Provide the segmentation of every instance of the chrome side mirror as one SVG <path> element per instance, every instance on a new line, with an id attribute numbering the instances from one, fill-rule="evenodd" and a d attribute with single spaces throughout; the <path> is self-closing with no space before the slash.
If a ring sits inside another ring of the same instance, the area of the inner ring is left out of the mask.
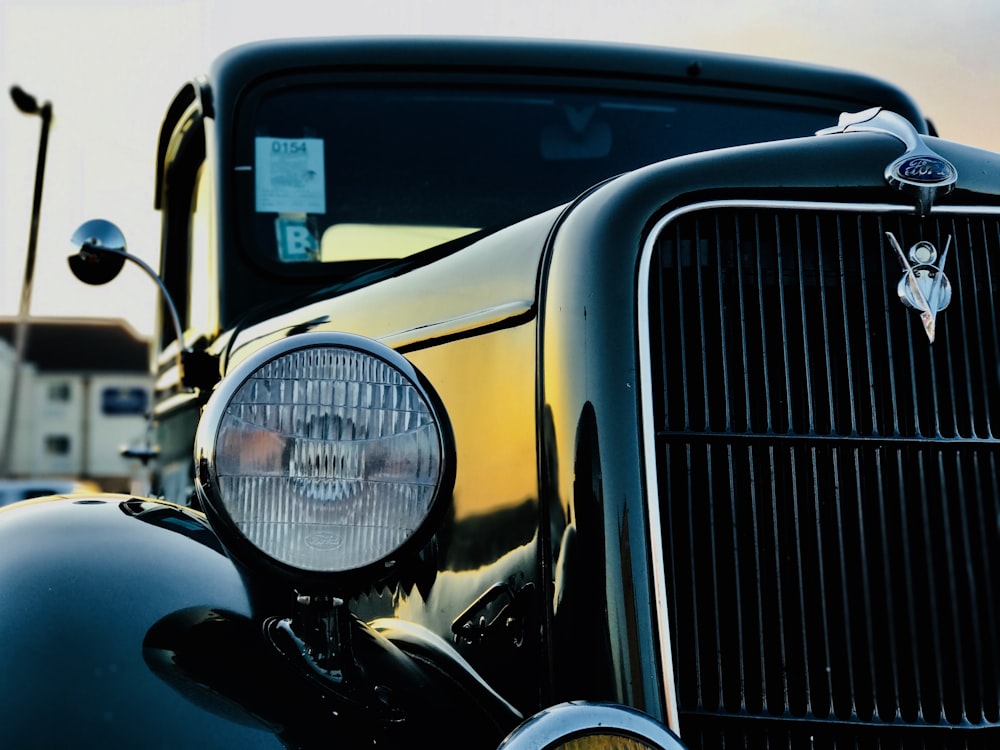
<path id="1" fill-rule="evenodd" d="M 117 277 L 124 265 L 127 249 L 124 235 L 116 225 L 105 220 L 95 219 L 84 223 L 72 234 L 71 243 L 76 250 L 68 259 L 71 271 L 79 280 L 90 285 L 103 285 Z"/>
<path id="2" fill-rule="evenodd" d="M 157 273 L 140 258 L 128 252 L 124 235 L 116 225 L 104 219 L 95 219 L 83 223 L 73 234 L 70 241 L 77 251 L 68 257 L 70 269 L 77 278 L 87 284 L 100 285 L 110 282 L 119 274 L 126 259 L 136 264 L 159 286 L 171 317 L 178 346 L 177 363 L 181 381 L 184 382 L 184 359 L 192 353 L 183 344 L 183 333 L 176 307 L 164 283 Z"/>
<path id="3" fill-rule="evenodd" d="M 77 278 L 85 283 L 93 285 L 102 285 L 114 279 L 120 272 L 126 259 L 136 264 L 160 287 L 171 317 L 178 346 L 183 350 L 183 337 L 180 322 L 176 308 L 163 281 L 153 269 L 141 259 L 127 251 L 124 235 L 116 225 L 103 219 L 95 219 L 83 223 L 72 235 L 71 240 L 76 252 L 68 257 L 70 269 Z"/>

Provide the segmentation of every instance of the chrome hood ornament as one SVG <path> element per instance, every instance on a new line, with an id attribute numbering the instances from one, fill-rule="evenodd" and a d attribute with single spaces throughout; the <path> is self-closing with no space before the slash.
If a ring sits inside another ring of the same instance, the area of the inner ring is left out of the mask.
<path id="1" fill-rule="evenodd" d="M 857 132 L 869 132 L 889 135 L 901 141 L 907 150 L 884 169 L 884 177 L 889 184 L 915 197 L 921 217 L 928 214 L 939 191 L 946 193 L 952 189 L 958 178 L 957 169 L 949 162 L 931 149 L 909 121 L 896 113 L 880 108 L 874 108 L 855 113 L 842 113 L 837 126 L 818 131 L 816 135 L 826 135 Z"/>
<path id="2" fill-rule="evenodd" d="M 897 286 L 897 293 L 904 305 L 919 311 L 922 323 L 931 344 L 935 339 L 936 319 L 937 313 L 945 309 L 951 300 L 952 293 L 951 284 L 944 272 L 945 265 L 952 238 L 949 236 L 939 262 L 937 249 L 929 242 L 922 240 L 913 245 L 905 255 L 895 236 L 890 232 L 886 232 L 886 237 L 898 256 L 905 271 Z"/>

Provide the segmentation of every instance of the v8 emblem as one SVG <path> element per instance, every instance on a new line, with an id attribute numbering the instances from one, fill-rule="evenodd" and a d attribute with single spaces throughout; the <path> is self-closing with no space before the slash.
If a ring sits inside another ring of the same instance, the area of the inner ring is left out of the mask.
<path id="1" fill-rule="evenodd" d="M 897 292 L 900 299 L 906 306 L 919 311 L 925 331 L 931 343 L 935 341 L 936 314 L 947 307 L 951 299 L 952 291 L 950 282 L 944 272 L 948 252 L 951 242 L 950 235 L 939 261 L 937 249 L 930 242 L 920 241 L 913 245 L 906 255 L 892 233 L 887 232 L 886 236 L 899 258 L 904 269 L 904 273 L 897 286 Z"/>

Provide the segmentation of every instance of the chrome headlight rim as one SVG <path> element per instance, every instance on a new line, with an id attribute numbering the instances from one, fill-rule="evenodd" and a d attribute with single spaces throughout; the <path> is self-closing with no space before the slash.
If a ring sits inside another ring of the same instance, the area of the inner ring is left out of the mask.
<path id="1" fill-rule="evenodd" d="M 614 738 L 619 741 L 628 741 L 631 746 L 655 750 L 683 750 L 684 746 L 674 733 L 647 714 L 625 705 L 606 702 L 570 701 L 543 709 L 520 724 L 498 745 L 498 750 L 562 750 L 572 743 L 588 739 Z M 608 746 L 595 743 L 595 747 Z"/>
<path id="2" fill-rule="evenodd" d="M 230 556 L 243 567 L 293 584 L 298 591 L 345 593 L 378 583 L 389 577 L 398 562 L 414 556 L 428 544 L 439 526 L 450 500 L 455 478 L 455 453 L 453 433 L 442 402 L 425 376 L 403 355 L 387 346 L 362 336 L 340 332 L 308 332 L 292 334 L 285 338 L 265 344 L 234 366 L 216 386 L 202 412 L 195 438 L 196 490 L 207 518 Z M 361 566 L 340 570 L 311 570 L 286 563 L 262 549 L 245 535 L 226 509 L 218 474 L 216 444 L 222 421 L 234 397 L 260 370 L 276 360 L 306 350 L 324 348 L 342 349 L 379 360 L 400 373 L 415 390 L 431 414 L 436 427 L 440 464 L 438 479 L 423 520 L 408 538 L 390 553 Z"/>

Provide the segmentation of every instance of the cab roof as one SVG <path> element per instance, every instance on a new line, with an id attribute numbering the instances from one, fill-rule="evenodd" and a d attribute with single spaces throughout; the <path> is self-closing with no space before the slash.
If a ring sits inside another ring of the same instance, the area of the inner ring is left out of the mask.
<path id="1" fill-rule="evenodd" d="M 921 133 L 928 132 L 927 120 L 911 97 L 897 86 L 867 74 L 810 64 L 726 53 L 606 42 L 483 37 L 344 37 L 274 40 L 244 44 L 223 54 L 215 62 L 210 77 L 219 107 L 221 98 L 237 98 L 243 87 L 272 76 L 330 72 L 424 71 L 429 72 L 494 73 L 511 75 L 570 75 L 574 77 L 668 84 L 764 93 L 780 98 L 789 97 L 841 102 L 845 112 L 881 105 L 910 119 Z"/>

